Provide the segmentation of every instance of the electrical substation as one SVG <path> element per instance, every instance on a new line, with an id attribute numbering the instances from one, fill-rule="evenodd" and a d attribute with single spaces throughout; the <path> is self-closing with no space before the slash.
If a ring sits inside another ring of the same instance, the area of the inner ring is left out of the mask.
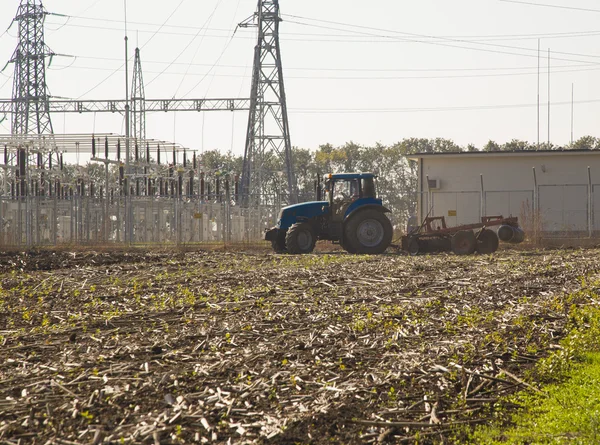
<path id="1" fill-rule="evenodd" d="M 22 0 L 12 23 L 18 28 L 18 44 L 10 61 L 14 68 L 13 98 L 0 100 L 0 116 L 11 116 L 11 134 L 0 135 L 0 245 L 9 247 L 69 244 L 95 244 L 110 243 L 145 244 L 219 242 L 252 242 L 260 239 L 265 228 L 272 223 L 282 205 L 297 202 L 297 187 L 293 168 L 279 35 L 280 13 L 278 0 L 259 0 L 257 10 L 239 27 L 258 27 L 258 39 L 254 52 L 251 91 L 247 98 L 157 99 L 145 98 L 141 51 L 137 47 L 133 54 L 133 75 L 129 83 L 127 41 L 126 36 L 126 97 L 97 100 L 58 100 L 49 96 L 46 78 L 46 60 L 56 54 L 44 42 L 44 23 L 48 13 L 40 0 Z M 168 141 L 154 140 L 147 135 L 146 114 L 157 112 L 222 112 L 247 114 L 248 122 L 242 171 L 211 171 L 203 166 L 194 149 Z M 68 114 L 73 113 L 119 113 L 125 117 L 125 134 L 56 134 L 51 119 L 54 113 Z M 67 165 L 65 154 L 85 155 L 93 166 Z M 265 158 L 279 156 L 284 167 L 283 172 L 270 172 L 265 167 Z M 274 177 L 278 185 L 277 190 L 266 186 Z"/>

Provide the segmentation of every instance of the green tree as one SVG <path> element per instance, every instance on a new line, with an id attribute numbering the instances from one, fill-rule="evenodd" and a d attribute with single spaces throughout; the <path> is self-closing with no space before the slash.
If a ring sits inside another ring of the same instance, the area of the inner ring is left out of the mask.
<path id="1" fill-rule="evenodd" d="M 535 150 L 536 146 L 533 145 L 526 141 L 516 140 L 518 139 L 513 139 L 513 140 L 504 144 L 500 149 L 503 151 L 520 151 Z"/>
<path id="2" fill-rule="evenodd" d="M 488 152 L 502 151 L 501 150 L 501 146 L 495 142 L 491 140 L 489 140 L 487 144 L 483 147 L 483 151 Z"/>
<path id="3" fill-rule="evenodd" d="M 587 135 L 589 136 L 584 136 L 573 142 L 573 144 L 569 144 L 568 149 L 580 149 L 595 150 L 600 149 L 600 139 Z"/>

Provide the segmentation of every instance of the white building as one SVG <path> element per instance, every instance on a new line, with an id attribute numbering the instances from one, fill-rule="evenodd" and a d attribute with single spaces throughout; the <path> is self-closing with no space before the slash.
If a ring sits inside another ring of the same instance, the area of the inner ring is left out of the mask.
<path id="1" fill-rule="evenodd" d="M 590 237 L 600 230 L 600 151 L 580 150 L 560 151 L 486 152 L 442 153 L 435 154 L 423 153 L 409 157 L 419 163 L 418 204 L 418 217 L 421 222 L 428 216 L 445 216 L 448 227 L 479 222 L 482 216 L 517 216 L 526 231 L 535 231 L 542 236 Z"/>

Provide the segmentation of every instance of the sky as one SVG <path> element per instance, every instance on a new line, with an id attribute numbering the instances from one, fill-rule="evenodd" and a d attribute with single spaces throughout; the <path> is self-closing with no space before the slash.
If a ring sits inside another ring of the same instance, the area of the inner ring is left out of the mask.
<path id="1" fill-rule="evenodd" d="M 281 0 L 281 45 L 292 145 L 313 150 L 326 143 L 338 146 L 350 141 L 363 145 L 392 144 L 410 137 L 451 139 L 460 145 L 474 144 L 480 148 L 490 139 L 501 143 L 516 139 L 538 141 L 538 60 L 541 64 L 540 90 L 540 139 L 561 146 L 571 140 L 571 96 L 574 88 L 574 137 L 599 136 L 600 98 L 600 0 L 531 0 L 527 2 L 494 0 L 301 0 Z M 257 0 L 127 0 L 129 56 L 140 46 L 147 99 L 184 98 L 249 98 L 256 30 L 235 28 L 256 10 Z M 50 94 L 56 98 L 89 99 L 119 99 L 125 97 L 124 46 L 124 0 L 46 0 L 43 5 L 51 13 L 46 20 L 46 43 L 56 54 L 46 72 Z M 248 112 L 178 112 L 147 115 L 147 134 L 150 138 L 173 141 L 199 151 L 216 149 L 243 155 Z M 55 133 L 124 133 L 124 116 L 104 114 L 52 115 Z M 19 0 L 0 1 L 0 67 L 11 58 L 17 43 L 17 24 L 7 30 L 18 7 Z M 8 65 L 0 75 L 0 98 L 11 98 L 13 65 Z M 0 124 L 0 133 L 10 132 L 10 118 Z M 550 52 L 550 82 L 548 86 L 548 48 Z M 548 99 L 551 103 L 548 127 Z M 542 56 L 538 59 L 538 40 Z"/>

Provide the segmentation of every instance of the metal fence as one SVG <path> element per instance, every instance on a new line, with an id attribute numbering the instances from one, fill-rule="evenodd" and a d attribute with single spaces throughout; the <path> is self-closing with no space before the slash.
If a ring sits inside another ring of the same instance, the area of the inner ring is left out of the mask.
<path id="1" fill-rule="evenodd" d="M 423 192 L 417 195 L 420 211 L 418 217 L 423 219 L 427 216 L 444 217 L 446 224 L 450 227 L 472 223 L 480 220 L 482 216 L 516 216 L 530 239 L 565 238 L 596 238 L 600 236 L 600 185 L 590 184 L 549 184 L 538 186 L 530 190 L 438 191 Z"/>
<path id="2" fill-rule="evenodd" d="M 214 202 L 182 197 L 138 197 L 107 199 L 74 196 L 65 198 L 51 197 L 26 197 L 14 199 L 0 198 L 0 247 L 19 247 L 71 245 L 90 245 L 115 243 L 146 244 L 232 243 L 255 242 L 261 240 L 264 229 L 275 223 L 279 210 L 278 206 L 241 207 L 232 202 Z M 131 224 L 127 223 L 126 208 L 131 214 Z"/>

